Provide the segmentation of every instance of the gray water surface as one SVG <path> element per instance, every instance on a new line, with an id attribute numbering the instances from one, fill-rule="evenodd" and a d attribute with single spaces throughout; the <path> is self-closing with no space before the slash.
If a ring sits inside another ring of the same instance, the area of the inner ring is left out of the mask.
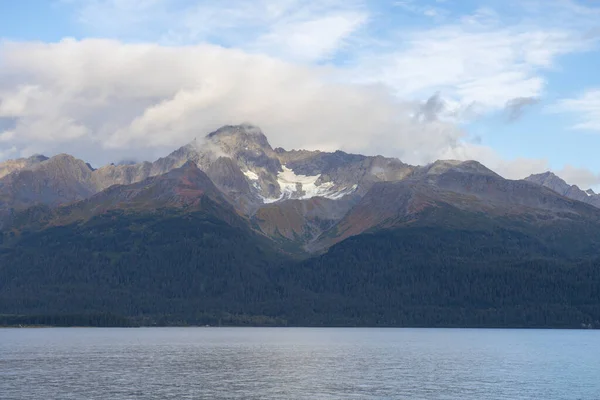
<path id="1" fill-rule="evenodd" d="M 534 330 L 400 329 L 206 328 L 155 328 L 121 329 L 51 328 L 47 329 L 0 329 L 0 399 L 347 399 L 600 399 L 600 331 Z"/>

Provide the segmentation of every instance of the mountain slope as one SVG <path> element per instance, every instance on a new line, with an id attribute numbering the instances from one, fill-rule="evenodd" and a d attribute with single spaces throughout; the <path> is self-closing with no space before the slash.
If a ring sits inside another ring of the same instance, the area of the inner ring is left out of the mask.
<path id="1" fill-rule="evenodd" d="M 501 228 L 490 230 L 408 226 L 355 236 L 333 247 L 324 255 L 299 262 L 282 257 L 261 246 L 261 242 L 248 231 L 240 230 L 204 212 L 170 215 L 114 212 L 99 215 L 84 223 L 51 228 L 21 236 L 17 245 L 4 246 L 0 251 L 0 314 L 51 315 L 110 313 L 130 318 L 143 324 L 226 324 L 326 326 L 527 327 L 600 327 L 600 264 L 597 260 L 573 261 L 558 255 L 534 237 Z"/>
<path id="2" fill-rule="evenodd" d="M 557 234 L 578 237 L 585 232 L 589 235 L 581 238 L 592 247 L 596 239 L 590 233 L 600 234 L 600 210 L 585 204 L 564 197 L 544 187 L 525 181 L 506 180 L 476 162 L 465 162 L 448 166 L 440 171 L 436 167 L 436 173 L 425 172 L 399 182 L 385 182 L 376 184 L 346 216 L 329 231 L 324 233 L 310 248 L 315 252 L 358 234 L 414 224 L 444 227 L 459 227 L 465 229 L 478 229 L 482 226 L 500 225 L 533 232 L 553 232 Z M 569 230 L 563 231 L 568 224 Z"/>
<path id="3" fill-rule="evenodd" d="M 300 251 L 309 245 L 323 233 L 335 225 L 355 203 L 350 199 L 333 200 L 321 197 L 315 197 L 304 200 L 292 199 L 262 206 L 252 217 L 253 222 L 259 230 L 277 242 L 287 247 L 295 247 Z"/>
<path id="4" fill-rule="evenodd" d="M 14 172 L 24 169 L 29 169 L 42 162 L 47 160 L 48 158 L 40 155 L 36 155 L 28 158 L 23 158 L 14 160 L 10 160 L 0 163 L 0 179 Z"/>
<path id="5" fill-rule="evenodd" d="M 248 221 L 238 214 L 236 210 L 225 198 L 204 172 L 198 169 L 194 162 L 188 162 L 181 167 L 173 170 L 163 175 L 152 177 L 130 185 L 115 185 L 87 199 L 65 206 L 54 208 L 43 206 L 33 207 L 19 213 L 15 213 L 5 229 L 20 230 L 24 228 L 37 230 L 49 227 L 87 221 L 96 216 L 102 215 L 111 211 L 117 211 L 121 213 L 139 213 L 151 215 L 168 209 L 170 213 L 183 214 L 199 211 L 209 211 L 213 216 L 239 228 L 248 227 Z"/>
<path id="6" fill-rule="evenodd" d="M 6 211 L 12 209 L 23 209 L 36 204 L 45 204 L 54 206 L 84 199 L 97 192 L 96 188 L 92 181 L 93 170 L 88 164 L 69 155 L 62 154 L 32 165 L 30 169 L 24 168 L 15 171 L 0 179 L 0 211 Z"/>
<path id="7" fill-rule="evenodd" d="M 41 157 L 13 162 L 18 168 L 0 180 L 0 221 L 20 219 L 32 221 L 49 219 L 56 223 L 66 223 L 96 215 L 95 210 L 108 209 L 118 203 L 120 208 L 135 207 L 144 192 L 137 184 L 166 175 L 186 165 L 195 165 L 206 174 L 206 179 L 211 181 L 211 193 L 221 195 L 220 204 L 231 203 L 239 213 L 251 219 L 254 228 L 288 249 L 321 251 L 353 235 L 422 220 L 424 211 L 448 206 L 474 214 L 484 214 L 492 218 L 504 217 L 507 222 L 538 227 L 558 219 L 574 221 L 584 215 L 592 215 L 586 226 L 597 217 L 588 210 L 581 215 L 581 206 L 538 185 L 548 186 L 562 194 L 592 203 L 596 196 L 579 193 L 577 188 L 564 189 L 564 181 L 548 175 L 528 178 L 528 181 L 508 181 L 477 162 L 445 160 L 419 167 L 407 165 L 396 159 L 349 154 L 339 151 L 331 153 L 316 151 L 273 149 L 262 131 L 253 125 L 225 126 L 197 140 L 152 163 L 112 165 L 94 169 L 83 161 L 63 154 L 47 160 Z M 88 200 L 50 214 L 39 207 L 20 213 L 33 205 L 62 206 Z M 175 196 L 167 190 L 174 181 L 162 177 L 164 196 Z M 148 210 L 163 207 L 157 196 L 154 203 L 145 204 Z M 120 193 L 127 185 L 133 185 L 128 193 Z M 189 201 L 179 196 L 180 206 Z"/>
<path id="8" fill-rule="evenodd" d="M 569 185 L 562 179 L 550 172 L 531 175 L 524 180 L 544 186 L 566 197 L 592 205 L 600 208 L 600 195 L 596 194 L 590 188 L 586 191 L 581 190 L 577 185 Z"/>
<path id="9" fill-rule="evenodd" d="M 277 277 L 280 284 L 296 288 L 294 293 L 307 293 L 298 304 L 286 311 L 300 324 L 325 325 L 456 327 L 564 327 L 600 326 L 600 260 L 583 261 L 569 261 L 555 254 L 535 237 L 500 228 L 491 230 L 407 226 L 352 237 L 334 246 L 326 253 L 279 271 Z"/>
<path id="10" fill-rule="evenodd" d="M 115 313 L 143 318 L 150 314 L 154 320 L 164 314 L 171 321 L 181 318 L 190 320 L 219 310 L 222 302 L 239 310 L 276 290 L 267 286 L 265 265 L 287 258 L 264 237 L 252 230 L 247 219 L 239 215 L 207 176 L 191 162 L 162 175 L 129 185 L 115 185 L 83 201 L 57 208 L 38 206 L 16 214 L 9 229 L 0 234 L 0 314 L 53 314 Z"/>
<path id="11" fill-rule="evenodd" d="M 209 200 L 202 200 L 208 202 L 201 209 L 183 214 L 164 211 L 149 213 L 116 210 L 101 214 L 86 221 L 22 234 L 0 249 L 0 314 L 70 314 L 107 312 L 142 318 L 150 314 L 155 319 L 163 315 L 172 321 L 191 320 L 202 314 L 226 309 L 241 312 L 247 304 L 254 304 L 275 289 L 264 287 L 268 284 L 263 266 L 275 257 L 282 259 L 248 229 L 234 226 L 214 214 Z"/>

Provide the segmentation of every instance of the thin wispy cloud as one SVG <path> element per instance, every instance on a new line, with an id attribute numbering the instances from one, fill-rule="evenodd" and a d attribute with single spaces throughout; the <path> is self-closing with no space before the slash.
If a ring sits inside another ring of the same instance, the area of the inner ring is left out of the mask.
<path id="1" fill-rule="evenodd" d="M 158 0 L 146 0 L 138 2 L 129 0 L 99 0 L 89 1 L 70 0 L 78 3 L 77 20 L 93 34 L 110 37 L 123 35 L 132 39 L 154 41 L 162 44 L 179 45 L 207 42 L 273 55 L 292 60 L 312 62 L 331 57 L 369 19 L 364 1 L 350 0 L 346 1 L 334 0 L 311 2 L 300 0 L 267 0 L 255 1 L 231 0 L 217 3 L 204 0 L 193 2 Z"/>
<path id="2" fill-rule="evenodd" d="M 411 0 L 397 0 L 392 3 L 393 7 L 397 7 L 419 16 L 441 19 L 448 15 L 448 10 L 441 6 L 445 2 L 441 1 L 438 1 L 432 4 L 427 2 Z"/>
<path id="3" fill-rule="evenodd" d="M 356 74 L 357 79 L 383 83 L 394 88 L 401 97 L 416 97 L 439 90 L 449 100 L 457 102 L 464 108 L 476 104 L 483 113 L 503 109 L 508 102 L 515 98 L 538 98 L 544 95 L 545 81 L 543 72 L 553 66 L 558 57 L 566 54 L 585 51 L 591 48 L 589 42 L 581 41 L 580 34 L 568 30 L 540 28 L 536 30 L 523 26 L 504 27 L 496 21 L 475 23 L 471 18 L 467 22 L 447 25 L 425 30 L 415 30 L 406 34 L 402 49 L 365 55 Z"/>
<path id="4" fill-rule="evenodd" d="M 549 112 L 557 113 L 570 114 L 576 121 L 572 126 L 573 129 L 600 133 L 600 88 L 591 88 L 575 98 L 564 98 L 548 108 Z"/>

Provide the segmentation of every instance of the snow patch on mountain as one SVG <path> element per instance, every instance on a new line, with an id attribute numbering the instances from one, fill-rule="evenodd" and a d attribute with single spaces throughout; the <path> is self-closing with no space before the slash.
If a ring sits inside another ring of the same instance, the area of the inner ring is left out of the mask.
<path id="1" fill-rule="evenodd" d="M 321 176 L 320 174 L 310 176 L 304 175 L 298 175 L 291 169 L 282 164 L 282 171 L 278 172 L 277 181 L 280 187 L 281 195 L 277 198 L 262 198 L 264 203 L 272 203 L 287 199 L 309 199 L 315 197 L 323 197 L 337 200 L 355 191 L 358 185 L 354 185 L 340 189 L 335 187 L 335 182 L 325 182 L 318 184 L 317 183 Z"/>
<path id="2" fill-rule="evenodd" d="M 340 199 L 345 196 L 353 193 L 358 188 L 358 184 L 355 184 L 351 186 L 330 194 L 323 197 L 326 197 L 333 200 L 337 200 Z"/>
<path id="3" fill-rule="evenodd" d="M 244 171 L 243 174 L 249 179 L 254 181 L 259 180 L 259 176 L 254 172 L 250 170 L 246 171 Z"/>

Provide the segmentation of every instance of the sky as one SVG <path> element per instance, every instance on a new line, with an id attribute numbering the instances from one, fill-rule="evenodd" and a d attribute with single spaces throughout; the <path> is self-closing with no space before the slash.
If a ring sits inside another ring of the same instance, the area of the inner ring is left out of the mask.
<path id="1" fill-rule="evenodd" d="M 313 1 L 291 0 L 30 0 L 26 1 L 0 1 L 0 161 L 37 154 L 70 153 L 97 166 L 123 160 L 152 160 L 226 124 L 251 123 L 260 127 L 274 147 L 315 149 L 397 157 L 410 164 L 425 164 L 438 159 L 476 159 L 507 178 L 518 179 L 548 170 L 585 189 L 600 188 L 600 14 L 599 0 L 327 0 Z"/>

